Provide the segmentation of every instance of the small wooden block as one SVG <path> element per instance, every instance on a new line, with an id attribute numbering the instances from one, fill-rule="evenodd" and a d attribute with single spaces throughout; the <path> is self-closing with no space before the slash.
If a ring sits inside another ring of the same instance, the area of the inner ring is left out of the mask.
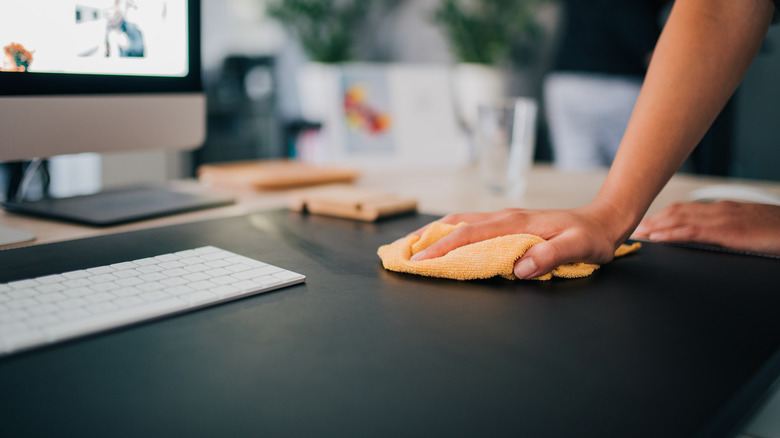
<path id="1" fill-rule="evenodd" d="M 375 221 L 381 218 L 416 211 L 417 207 L 417 200 L 399 197 L 391 193 L 360 188 L 349 185 L 330 185 L 306 190 L 297 190 L 290 193 L 288 205 L 291 210 L 302 212 L 307 211 L 311 213 L 367 221 Z"/>

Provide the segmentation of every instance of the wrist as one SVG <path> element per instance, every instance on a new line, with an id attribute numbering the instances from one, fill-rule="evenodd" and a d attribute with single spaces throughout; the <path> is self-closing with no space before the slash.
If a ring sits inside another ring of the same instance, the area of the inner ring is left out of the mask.
<path id="1" fill-rule="evenodd" d="M 630 236 L 642 217 L 642 213 L 638 213 L 608 200 L 597 197 L 588 204 L 580 208 L 582 214 L 589 218 L 592 221 L 603 231 L 605 236 L 612 244 L 616 248 L 626 240 Z"/>

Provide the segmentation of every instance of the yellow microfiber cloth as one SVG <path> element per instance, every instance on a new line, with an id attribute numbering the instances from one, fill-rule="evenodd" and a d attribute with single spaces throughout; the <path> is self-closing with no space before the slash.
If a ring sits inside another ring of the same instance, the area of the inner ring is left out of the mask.
<path id="1" fill-rule="evenodd" d="M 513 272 L 514 263 L 532 246 L 545 241 L 540 237 L 528 234 L 517 234 L 501 236 L 457 248 L 441 257 L 418 261 L 410 261 L 412 256 L 428 247 L 457 228 L 466 224 L 451 225 L 434 221 L 421 236 L 409 235 L 390 244 L 381 246 L 378 250 L 378 254 L 385 268 L 392 271 L 435 277 L 463 280 L 485 279 L 499 276 L 512 280 L 517 279 Z M 548 280 L 554 277 L 573 278 L 586 277 L 598 269 L 600 265 L 581 263 L 572 263 L 559 266 L 550 273 L 535 278 L 539 280 Z M 616 257 L 622 256 L 640 249 L 641 243 L 635 243 L 631 245 L 623 244 L 615 252 Z"/>

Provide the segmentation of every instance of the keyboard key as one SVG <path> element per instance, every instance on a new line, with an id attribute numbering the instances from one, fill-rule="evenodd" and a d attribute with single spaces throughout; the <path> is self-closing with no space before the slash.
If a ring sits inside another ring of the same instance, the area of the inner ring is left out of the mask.
<path id="1" fill-rule="evenodd" d="M 116 305 L 123 308 L 127 308 L 136 306 L 140 305 L 145 302 L 137 296 L 130 296 L 128 297 L 124 297 L 114 301 Z"/>
<path id="2" fill-rule="evenodd" d="M 274 274 L 283 270 L 275 267 L 264 267 L 262 268 L 250 269 L 250 270 L 239 272 L 232 275 L 234 277 L 243 280 L 261 277 Z"/>
<path id="3" fill-rule="evenodd" d="M 30 297 L 23 297 L 10 302 L 5 304 L 7 308 L 14 310 L 23 309 L 37 305 L 38 303 L 34 298 Z"/>
<path id="4" fill-rule="evenodd" d="M 209 290 L 221 297 L 229 297 L 241 293 L 241 289 L 235 287 L 230 285 L 221 285 Z"/>
<path id="5" fill-rule="evenodd" d="M 90 303 L 82 298 L 70 298 L 56 303 L 61 309 L 73 309 L 82 307 Z"/>
<path id="6" fill-rule="evenodd" d="M 25 322 L 30 325 L 36 327 L 41 327 L 50 325 L 58 322 L 61 320 L 53 314 L 43 314 L 41 315 L 37 315 L 27 319 Z"/>
<path id="7" fill-rule="evenodd" d="M 92 294 L 94 292 L 91 288 L 87 287 L 75 287 L 73 288 L 67 288 L 64 293 L 70 297 L 79 297 Z"/>
<path id="8" fill-rule="evenodd" d="M 158 267 L 159 266 L 161 267 L 165 270 L 169 270 L 182 267 L 186 265 L 178 261 L 172 261 L 170 262 L 165 262 L 159 263 Z"/>
<path id="9" fill-rule="evenodd" d="M 35 289 L 29 288 L 31 289 L 13 289 L 9 291 L 4 294 L 10 298 L 15 299 L 20 299 L 35 296 L 36 294 Z"/>
<path id="10" fill-rule="evenodd" d="M 171 278 L 167 278 L 159 281 L 163 284 L 168 287 L 176 286 L 188 283 L 189 282 L 185 279 L 180 277 L 173 277 Z"/>
<path id="11" fill-rule="evenodd" d="M 89 303 L 94 304 L 102 302 L 114 300 L 115 296 L 109 293 L 105 292 L 100 292 L 98 293 L 92 294 L 84 297 Z"/>
<path id="12" fill-rule="evenodd" d="M 27 310 L 31 315 L 35 315 L 52 314 L 57 312 L 61 309 L 57 306 L 52 304 L 41 304 L 43 305 L 38 305 L 28 308 Z"/>
<path id="13" fill-rule="evenodd" d="M 126 278 L 137 277 L 142 274 L 138 271 L 134 269 L 123 269 L 121 270 L 117 270 L 113 272 L 114 273 L 112 274 L 121 279 L 122 278 Z"/>
<path id="14" fill-rule="evenodd" d="M 203 263 L 196 263 L 198 264 L 186 265 L 183 269 L 188 271 L 191 272 L 203 272 L 212 269 L 211 267 Z"/>
<path id="15" fill-rule="evenodd" d="M 172 297 L 169 294 L 159 290 L 150 292 L 146 292 L 138 296 L 143 300 L 149 302 L 156 301 Z"/>
<path id="16" fill-rule="evenodd" d="M 121 309 L 111 302 L 101 302 L 96 304 L 85 307 L 85 310 L 93 314 L 104 313 Z"/>
<path id="17" fill-rule="evenodd" d="M 131 269 L 140 266 L 132 262 L 122 262 L 117 264 L 109 265 L 109 266 L 114 269 L 119 271 L 120 270 L 126 270 Z"/>
<path id="18" fill-rule="evenodd" d="M 212 301 L 219 298 L 219 295 L 206 291 L 198 291 L 187 294 L 181 295 L 180 298 L 188 302 L 193 305 L 198 305 Z"/>
<path id="19" fill-rule="evenodd" d="M 37 301 L 44 304 L 47 303 L 51 303 L 64 300 L 68 298 L 65 293 L 59 292 L 55 292 L 51 293 L 44 293 L 40 294 L 35 297 Z"/>
<path id="20" fill-rule="evenodd" d="M 30 316 L 29 312 L 21 309 L 12 309 L 4 312 L 0 312 L 0 326 L 22 320 L 29 316 Z M 1 329 L 0 333 L 2 333 Z"/>
<path id="21" fill-rule="evenodd" d="M 208 261 L 204 264 L 213 268 L 222 268 L 230 265 L 232 263 L 230 263 L 223 259 L 219 259 L 221 260 L 214 260 Z"/>
<path id="22" fill-rule="evenodd" d="M 219 285 L 227 285 L 235 283 L 239 281 L 241 281 L 231 275 L 225 275 L 223 276 L 213 277 L 208 280 Z"/>
<path id="23" fill-rule="evenodd" d="M 90 289 L 96 292 L 107 292 L 115 290 L 121 288 L 119 284 L 112 282 L 107 282 L 103 283 L 96 284 L 89 286 L 89 290 Z"/>
<path id="24" fill-rule="evenodd" d="M 190 287 L 196 290 L 209 290 L 214 288 L 217 287 L 217 284 L 207 280 L 203 280 L 203 281 L 194 282 L 188 285 Z"/>
<path id="25" fill-rule="evenodd" d="M 162 271 L 161 273 L 169 277 L 181 277 L 190 273 L 192 272 L 186 270 L 182 268 L 172 268 L 174 269 L 170 269 Z"/>
<path id="26" fill-rule="evenodd" d="M 287 271 L 281 271 L 273 274 L 274 277 L 279 278 L 283 280 L 291 280 L 296 279 L 301 277 L 301 275 L 293 272 Z"/>
<path id="27" fill-rule="evenodd" d="M 78 271 L 73 271 L 64 273 L 61 275 L 68 279 L 76 279 L 83 278 L 89 276 L 89 273 L 85 271 L 82 270 Z"/>
<path id="28" fill-rule="evenodd" d="M 65 277 L 61 275 L 57 274 L 58 275 L 51 275 L 37 278 L 36 281 L 41 284 L 46 284 L 61 283 L 64 279 Z M 0 285 L 1 289 L 2 285 Z"/>
<path id="29" fill-rule="evenodd" d="M 149 258 L 139 259 L 134 261 L 135 264 L 139 266 L 158 265 L 159 265 L 159 261 L 157 260 L 153 257 L 147 257 Z"/>
<path id="30" fill-rule="evenodd" d="M 155 259 L 156 259 L 163 262 L 167 262 L 180 260 L 182 257 L 176 254 L 166 254 L 155 257 Z"/>
<path id="31" fill-rule="evenodd" d="M 115 283 L 123 287 L 135 286 L 143 283 L 145 282 L 141 279 L 137 277 L 129 277 L 125 278 L 122 278 L 116 281 Z"/>
<path id="32" fill-rule="evenodd" d="M 181 295 L 196 291 L 192 288 L 186 285 L 180 285 L 178 286 L 169 287 L 163 290 L 165 291 L 165 292 L 172 295 Z"/>
<path id="33" fill-rule="evenodd" d="M 81 307 L 75 307 L 77 308 L 72 308 L 61 311 L 57 315 L 61 320 L 66 321 L 71 321 L 80 319 L 89 316 L 89 312 Z"/>
<path id="34" fill-rule="evenodd" d="M 119 278 L 115 276 L 108 273 L 104 273 L 106 274 L 99 274 L 89 277 L 92 283 L 96 283 L 96 284 L 114 281 L 114 280 L 118 280 Z"/>
<path id="35" fill-rule="evenodd" d="M 252 268 L 251 266 L 244 264 L 232 264 L 227 266 L 224 268 L 235 273 L 242 272 L 247 270 L 251 270 Z"/>
<path id="36" fill-rule="evenodd" d="M 209 279 L 210 277 L 202 273 L 197 272 L 195 273 L 190 273 L 183 276 L 181 277 L 193 283 Z"/>
<path id="37" fill-rule="evenodd" d="M 98 267 L 86 269 L 87 272 L 91 274 L 108 274 L 114 271 L 115 271 L 115 269 L 109 266 L 102 266 Z"/>
<path id="38" fill-rule="evenodd" d="M 30 289 L 41 284 L 34 280 L 20 280 L 22 281 L 17 281 L 9 283 L 8 282 L 8 287 L 9 285 L 11 289 Z"/>
<path id="39" fill-rule="evenodd" d="M 119 297 L 124 297 L 138 295 L 142 293 L 143 292 L 139 289 L 134 287 L 122 287 L 122 288 L 115 290 L 111 291 L 112 295 Z"/>
<path id="40" fill-rule="evenodd" d="M 39 286 L 35 287 L 35 289 L 39 294 L 43 294 L 62 291 L 68 288 L 61 283 L 46 283 Z"/>
<path id="41" fill-rule="evenodd" d="M 35 299 L 40 303 L 46 304 L 47 303 L 56 303 L 57 301 L 61 301 L 68 298 L 68 296 L 61 292 L 53 292 L 51 293 L 44 293 L 36 296 Z"/>
<path id="42" fill-rule="evenodd" d="M 165 287 L 164 283 L 158 282 L 146 282 L 136 286 L 138 289 L 144 292 L 156 291 L 157 290 L 164 289 Z"/>
<path id="43" fill-rule="evenodd" d="M 88 286 L 94 283 L 90 280 L 86 278 L 78 278 L 76 279 L 72 279 L 64 281 L 62 284 L 68 288 L 75 288 Z"/>

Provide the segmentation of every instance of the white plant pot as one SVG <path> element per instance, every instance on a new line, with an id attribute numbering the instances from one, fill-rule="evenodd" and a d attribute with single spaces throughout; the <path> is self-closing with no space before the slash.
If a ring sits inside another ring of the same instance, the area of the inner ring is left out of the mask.
<path id="1" fill-rule="evenodd" d="M 509 78 L 507 72 L 503 69 L 476 63 L 461 63 L 454 66 L 452 70 L 452 77 L 453 97 L 455 104 L 455 111 L 459 124 L 472 145 L 470 154 L 473 158 L 474 154 L 473 137 L 478 115 L 478 108 L 480 104 L 500 101 L 510 95 L 509 88 Z"/>

